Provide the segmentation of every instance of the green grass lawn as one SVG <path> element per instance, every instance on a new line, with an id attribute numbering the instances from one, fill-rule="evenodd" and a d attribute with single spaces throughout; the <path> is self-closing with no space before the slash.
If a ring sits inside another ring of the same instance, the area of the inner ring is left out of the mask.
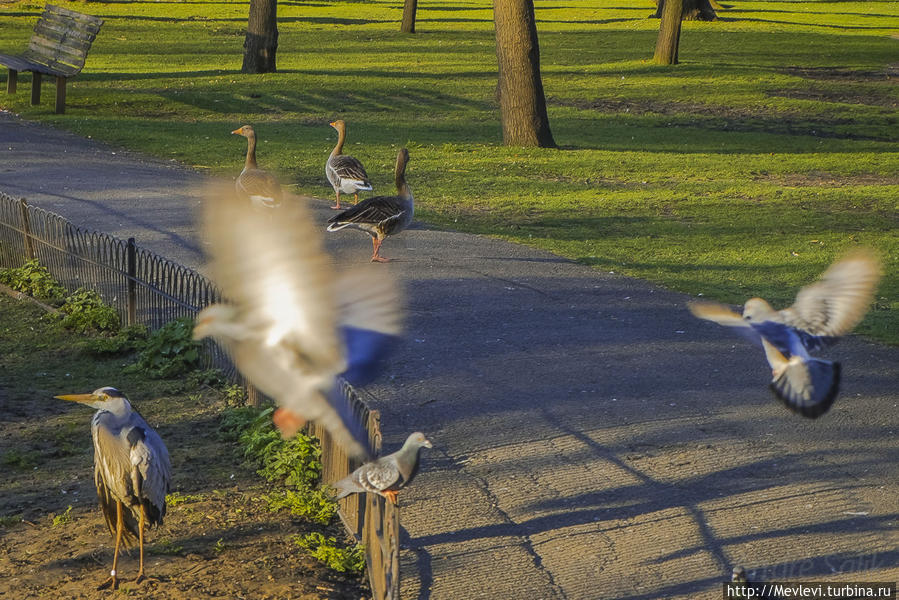
<path id="1" fill-rule="evenodd" d="M 417 217 L 434 224 L 534 245 L 600 268 L 649 279 L 675 289 L 737 303 L 758 294 L 782 305 L 848 247 L 870 244 L 883 254 L 886 274 L 874 309 L 859 329 L 877 339 L 899 344 L 899 38 L 899 2 L 733 2 L 716 23 L 685 22 L 680 46 L 681 65 L 667 69 L 650 63 L 659 21 L 648 18 L 653 4 L 595 0 L 537 3 L 543 74 L 557 150 L 503 148 L 495 98 L 496 70 L 490 1 L 421 2 L 416 35 L 398 34 L 401 2 L 335 0 L 279 3 L 279 73 L 257 76 L 239 74 L 247 3 L 194 0 L 190 2 L 61 2 L 66 6 L 106 19 L 83 74 L 70 85 L 67 115 L 52 115 L 52 85 L 41 107 L 28 106 L 28 74 L 21 76 L 18 96 L 0 95 L 0 106 L 30 118 L 225 175 L 236 176 L 242 165 L 246 141 L 228 132 L 245 123 L 253 124 L 260 139 L 259 162 L 301 193 L 329 196 L 322 166 L 337 136 L 327 122 L 342 117 L 349 123 L 349 151 L 364 161 L 379 193 L 392 192 L 392 168 L 398 146 L 408 146 L 412 157 L 408 177 L 416 195 Z M 7 53 L 22 49 L 42 5 L 18 1 L 1 7 L 0 50 Z"/>

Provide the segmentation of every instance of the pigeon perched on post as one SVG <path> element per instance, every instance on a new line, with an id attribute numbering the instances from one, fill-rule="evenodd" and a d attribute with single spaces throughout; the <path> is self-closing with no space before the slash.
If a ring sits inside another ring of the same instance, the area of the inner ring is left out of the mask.
<path id="1" fill-rule="evenodd" d="M 371 462 L 365 463 L 345 478 L 331 485 L 340 492 L 334 499 L 340 499 L 354 493 L 371 492 L 385 497 L 393 504 L 397 504 L 397 495 L 399 490 L 411 483 L 419 469 L 420 450 L 424 447 L 431 448 L 433 444 L 420 432 L 415 432 L 408 437 L 400 450 Z"/>
<path id="2" fill-rule="evenodd" d="M 402 308 L 397 283 L 388 273 L 357 270 L 341 273 L 336 271 L 322 247 L 322 235 L 301 201 L 284 205 L 275 219 L 254 209 L 225 188 L 212 190 L 204 205 L 204 230 L 210 245 L 212 276 L 228 302 L 205 307 L 197 316 L 193 334 L 197 340 L 211 335 L 231 355 L 237 368 L 257 388 L 280 405 L 272 418 L 284 436 L 291 436 L 310 419 L 324 426 L 351 456 L 369 459 L 368 437 L 339 388 L 336 379 L 341 376 L 353 385 L 363 385 L 378 375 L 380 359 L 400 333 Z"/>
<path id="3" fill-rule="evenodd" d="M 745 303 L 742 316 L 728 307 L 714 302 L 698 301 L 689 303 L 689 308 L 695 316 L 737 329 L 762 345 L 773 374 L 770 387 L 776 397 L 790 409 L 808 418 L 815 418 L 827 412 L 838 394 L 841 368 L 839 363 L 812 357 L 812 353 L 831 345 L 854 328 L 863 318 L 871 303 L 881 275 L 880 261 L 871 250 L 860 249 L 848 253 L 829 267 L 818 280 L 800 290 L 793 305 L 781 310 L 775 310 L 762 298 L 752 298 Z"/>

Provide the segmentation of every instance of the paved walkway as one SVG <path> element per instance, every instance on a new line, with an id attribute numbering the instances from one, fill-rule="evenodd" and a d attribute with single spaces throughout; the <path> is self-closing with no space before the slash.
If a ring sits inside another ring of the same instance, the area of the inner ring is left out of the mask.
<path id="1" fill-rule="evenodd" d="M 736 563 L 773 580 L 897 581 L 899 566 L 899 350 L 848 338 L 830 353 L 844 364 L 843 391 L 831 413 L 816 422 L 798 419 L 776 404 L 766 390 L 766 364 L 761 353 L 716 326 L 695 320 L 683 309 L 686 298 L 642 282 L 587 268 L 537 250 L 481 237 L 420 227 L 385 242 L 384 253 L 399 260 L 386 266 L 406 280 L 409 300 L 408 340 L 383 379 L 365 390 L 381 413 L 389 448 L 415 429 L 426 431 L 436 445 L 426 456 L 423 474 L 402 498 L 404 598 L 451 600 L 721 598 L 721 585 Z M 141 245 L 195 267 L 202 257 L 193 218 L 197 202 L 189 188 L 203 177 L 178 166 L 122 151 L 0 114 L 0 189 L 84 224 L 120 236 L 134 235 Z M 327 238 L 338 260 L 365 263 L 371 246 L 364 233 L 346 231 Z M 414 154 L 408 179 L 419 198 L 428 190 L 416 185 Z M 316 214 L 323 224 L 330 213 L 321 199 Z"/>

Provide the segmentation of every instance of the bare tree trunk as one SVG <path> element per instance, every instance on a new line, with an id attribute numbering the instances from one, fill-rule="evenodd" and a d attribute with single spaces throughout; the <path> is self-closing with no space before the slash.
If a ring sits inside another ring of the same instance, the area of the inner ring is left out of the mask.
<path id="1" fill-rule="evenodd" d="M 533 0 L 493 0 L 498 66 L 498 87 L 504 145 L 516 146 L 556 147 L 549 126 L 545 98 L 540 72 L 538 39 L 535 20 Z"/>
<path id="2" fill-rule="evenodd" d="M 250 0 L 248 26 L 244 45 L 245 49 L 242 68 L 242 73 L 264 73 L 276 71 L 276 54 L 278 38 L 277 21 L 277 0 Z"/>
<path id="3" fill-rule="evenodd" d="M 417 0 L 405 0 L 404 4 L 401 28 L 401 33 L 415 33 L 415 23 L 417 7 Z"/>
<path id="4" fill-rule="evenodd" d="M 712 21 L 717 19 L 717 15 L 715 11 L 723 8 L 716 0 L 682 0 L 683 4 L 683 9 L 682 20 L 689 20 Z M 655 14 L 651 15 L 652 18 L 661 18 L 666 0 L 656 0 L 657 10 Z"/>
<path id="5" fill-rule="evenodd" d="M 660 28 L 654 55 L 654 62 L 663 65 L 672 65 L 678 63 L 678 50 L 681 27 L 681 19 L 683 12 L 683 3 L 677 0 L 665 2 L 661 19 Z"/>

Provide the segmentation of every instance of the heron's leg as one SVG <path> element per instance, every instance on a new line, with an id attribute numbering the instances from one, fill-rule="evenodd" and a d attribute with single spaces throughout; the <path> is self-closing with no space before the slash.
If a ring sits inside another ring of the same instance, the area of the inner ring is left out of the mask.
<path id="1" fill-rule="evenodd" d="M 379 262 L 383 263 L 388 262 L 392 259 L 380 256 L 379 251 L 381 245 L 381 241 L 376 237 L 372 236 L 373 248 L 373 254 L 371 258 L 371 262 Z"/>
<path id="2" fill-rule="evenodd" d="M 331 207 L 332 209 L 341 210 L 340 201 L 340 191 L 339 187 L 336 191 L 336 205 Z"/>
<path id="3" fill-rule="evenodd" d="M 143 571 L 144 571 L 144 538 L 145 516 L 145 508 L 142 502 L 140 506 L 139 525 L 139 572 L 135 583 L 140 583 L 145 579 Z"/>
<path id="4" fill-rule="evenodd" d="M 113 564 L 109 579 L 108 579 L 97 588 L 104 589 L 110 586 L 113 590 L 117 589 L 117 561 L 123 533 L 124 523 L 123 525 L 122 503 L 117 500 L 116 503 L 116 540 Z"/>

